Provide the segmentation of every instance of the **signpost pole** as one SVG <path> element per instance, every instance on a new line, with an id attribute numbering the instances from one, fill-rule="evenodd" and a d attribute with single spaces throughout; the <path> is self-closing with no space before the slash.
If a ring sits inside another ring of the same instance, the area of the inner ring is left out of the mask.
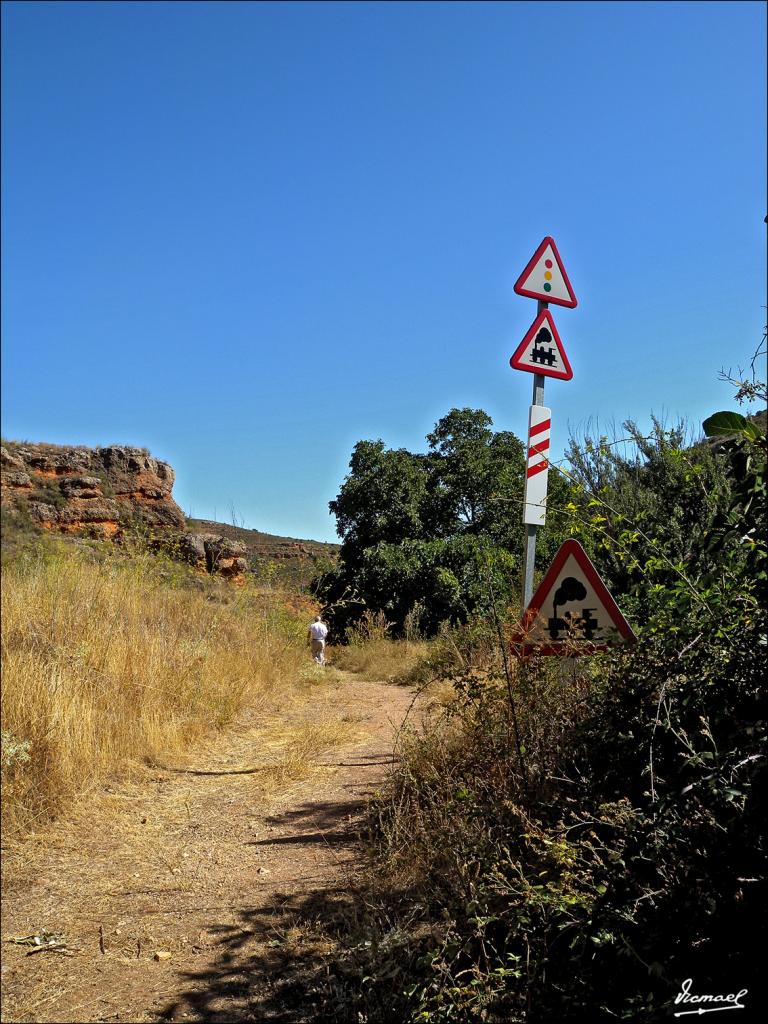
<path id="1" fill-rule="evenodd" d="M 577 656 L 605 649 L 614 643 L 634 643 L 634 634 L 581 546 L 572 538 L 563 543 L 534 595 L 533 583 L 538 525 L 545 524 L 552 414 L 544 404 L 545 375 L 569 381 L 573 375 L 553 319 L 548 310 L 550 302 L 574 309 L 577 302 L 553 239 L 547 235 L 514 286 L 515 293 L 538 301 L 537 316 L 510 360 L 511 368 L 534 373 L 533 393 L 528 422 L 523 520 L 525 535 L 522 599 L 523 607 L 520 627 L 510 641 L 511 649 L 521 660 L 521 671 L 526 672 L 526 651 L 535 650 L 542 654 Z M 544 616 L 541 610 L 551 602 L 552 616 Z"/>
<path id="2" fill-rule="evenodd" d="M 525 612 L 533 596 L 533 585 L 537 530 L 537 525 L 525 524 L 526 529 L 524 559 L 523 594 L 522 611 Z M 540 374 L 534 374 L 532 401 L 533 406 L 544 406 L 544 390 L 545 376 Z M 537 314 L 548 308 L 549 303 L 538 299 L 537 308 Z"/>

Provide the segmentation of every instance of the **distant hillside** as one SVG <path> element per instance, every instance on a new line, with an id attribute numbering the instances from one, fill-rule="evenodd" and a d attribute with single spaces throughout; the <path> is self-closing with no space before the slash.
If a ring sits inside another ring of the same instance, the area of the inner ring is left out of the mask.
<path id="1" fill-rule="evenodd" d="M 193 518 L 186 518 L 188 530 L 195 533 L 214 533 L 245 544 L 247 557 L 252 568 L 257 571 L 261 565 L 271 562 L 299 570 L 301 575 L 312 576 L 319 561 L 336 560 L 340 545 L 310 540 L 278 536 L 223 523 Z"/>

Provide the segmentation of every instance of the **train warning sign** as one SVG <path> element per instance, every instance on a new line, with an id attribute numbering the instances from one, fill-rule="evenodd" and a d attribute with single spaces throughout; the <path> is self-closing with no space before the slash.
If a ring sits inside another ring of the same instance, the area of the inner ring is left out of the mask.
<path id="1" fill-rule="evenodd" d="M 512 368 L 564 380 L 572 379 L 573 373 L 552 315 L 548 309 L 544 309 L 538 315 L 510 360 Z"/>
<path id="2" fill-rule="evenodd" d="M 524 613 L 521 625 L 513 637 L 511 644 L 513 654 L 519 657 L 533 654 L 573 656 L 592 654 L 618 644 L 634 643 L 637 639 L 581 545 L 573 538 L 563 543 Z"/>

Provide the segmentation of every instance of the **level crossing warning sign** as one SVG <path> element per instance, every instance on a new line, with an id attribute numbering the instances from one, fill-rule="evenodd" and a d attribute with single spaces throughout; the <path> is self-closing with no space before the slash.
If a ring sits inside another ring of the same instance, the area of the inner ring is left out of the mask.
<path id="1" fill-rule="evenodd" d="M 544 309 L 538 315 L 510 360 L 511 368 L 569 381 L 574 375 L 550 310 Z"/>
<path id="2" fill-rule="evenodd" d="M 581 545 L 574 539 L 568 539 L 562 545 L 524 613 L 521 625 L 512 638 L 512 652 L 518 656 L 531 654 L 577 656 L 595 653 L 617 644 L 636 642 L 634 634 Z"/>
<path id="3" fill-rule="evenodd" d="M 543 240 L 514 286 L 514 291 L 523 296 L 572 308 L 578 304 L 553 238 L 547 235 Z"/>

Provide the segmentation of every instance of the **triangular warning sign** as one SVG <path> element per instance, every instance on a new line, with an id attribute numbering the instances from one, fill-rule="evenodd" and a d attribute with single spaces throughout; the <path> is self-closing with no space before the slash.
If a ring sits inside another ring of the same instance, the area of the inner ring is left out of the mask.
<path id="1" fill-rule="evenodd" d="M 551 313 L 545 309 L 540 312 L 531 326 L 510 360 L 512 368 L 565 380 L 569 380 L 574 376 Z"/>
<path id="2" fill-rule="evenodd" d="M 578 304 L 553 238 L 547 235 L 543 240 L 514 286 L 514 291 L 520 295 L 572 308 Z"/>
<path id="3" fill-rule="evenodd" d="M 521 625 L 512 640 L 512 652 L 518 656 L 530 654 L 578 656 L 604 650 L 616 644 L 635 642 L 636 638 L 581 545 L 575 539 L 568 539 L 560 548 L 524 614 Z"/>

